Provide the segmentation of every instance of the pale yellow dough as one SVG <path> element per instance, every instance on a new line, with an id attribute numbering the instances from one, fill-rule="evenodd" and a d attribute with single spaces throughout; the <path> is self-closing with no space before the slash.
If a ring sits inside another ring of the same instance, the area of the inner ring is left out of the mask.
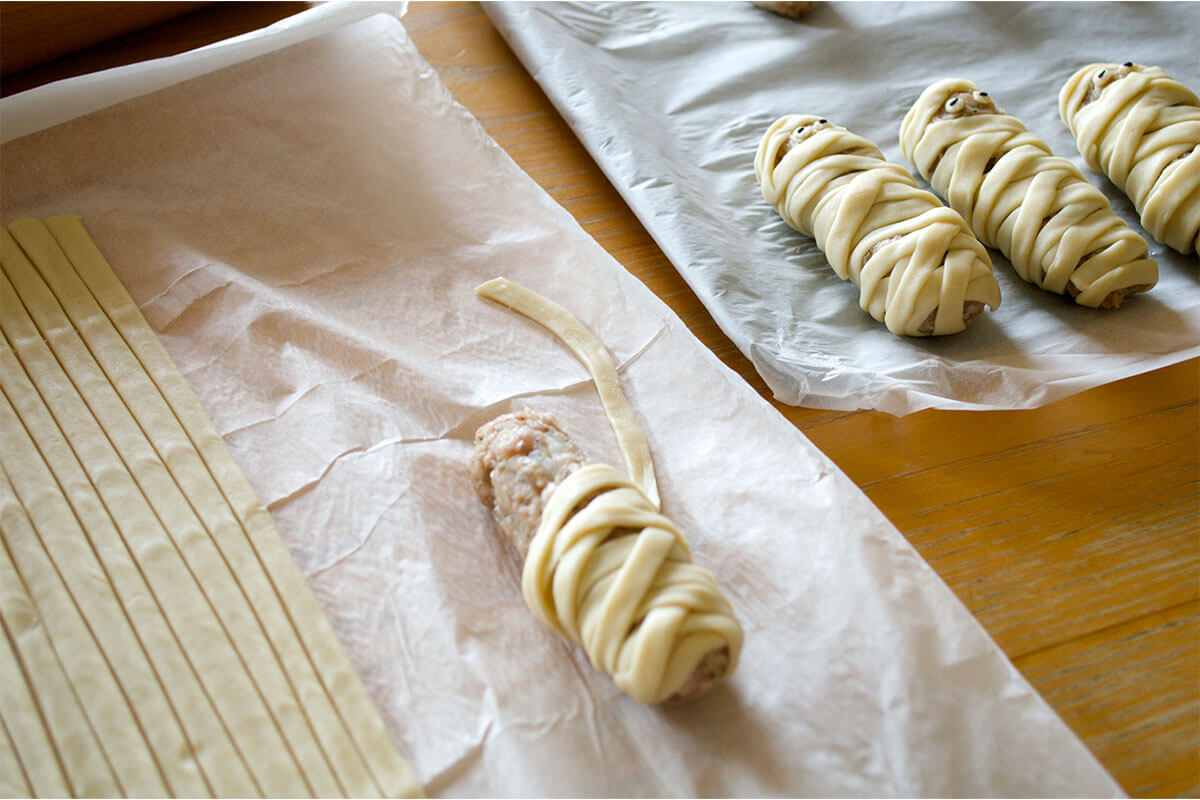
<path id="1" fill-rule="evenodd" d="M 1074 135 L 1080 152 L 1090 167 L 1106 176 L 1131 199 L 1145 229 L 1158 241 L 1182 253 L 1200 254 L 1200 102 L 1195 93 L 1167 75 L 1163 69 L 1130 63 L 1120 64 L 1090 64 L 1076 71 L 1059 91 L 1059 113 Z"/>
<path id="2" fill-rule="evenodd" d="M 655 506 L 659 503 L 656 480 L 648 444 L 644 434 L 622 389 L 616 367 L 606 347 L 567 309 L 513 281 L 500 277 L 480 285 L 475 291 L 478 295 L 502 304 L 541 325 L 554 334 L 590 372 L 630 475 Z"/>
<path id="3" fill-rule="evenodd" d="M 9 744 L 0 748 L 0 767 L 16 769 L 0 786 L 26 786 L 32 794 L 100 796 L 372 796 L 421 793 L 294 561 L 194 395 L 76 216 L 17 220 L 0 232 L 0 430 L 5 448 L 0 474 L 1 557 L 0 616 L 5 634 L 0 656 L 5 688 L 0 717 Z"/>
<path id="4" fill-rule="evenodd" d="M 792 228 L 814 238 L 836 274 L 860 288 L 860 306 L 896 335 L 919 336 L 958 333 L 985 305 L 995 310 L 1000 304 L 1000 293 L 987 252 L 967 228 L 960 216 L 928 192 L 919 189 L 913 176 L 901 166 L 887 162 L 877 147 L 867 139 L 816 116 L 792 114 L 776 120 L 763 136 L 756 154 L 755 169 L 764 197 Z"/>
<path id="5" fill-rule="evenodd" d="M 530 609 L 552 629 L 583 647 L 594 665 L 608 674 L 622 691 L 642 702 L 657 703 L 674 696 L 706 654 L 723 647 L 728 649 L 727 675 L 736 667 L 744 635 L 712 573 L 692 563 L 688 545 L 674 524 L 661 514 L 648 444 L 621 388 L 612 357 L 600 341 L 568 310 L 511 281 L 499 278 L 477 287 L 478 294 L 501 303 L 551 330 L 590 369 L 633 479 L 626 479 L 610 466 L 597 463 L 584 465 L 567 476 L 550 494 L 526 556 L 522 574 L 522 593 Z"/>
<path id="6" fill-rule="evenodd" d="M 967 80 L 943 79 L 926 88 L 903 119 L 900 129 L 900 148 L 920 173 L 966 220 L 982 242 L 1003 252 L 1022 279 L 1054 293 L 1073 295 L 1079 305 L 1115 307 L 1128 295 L 1149 289 L 1157 282 L 1157 264 L 1149 258 L 1146 242 L 1112 211 L 1103 193 L 1089 183 L 1069 160 L 1054 156 L 1047 145 L 1017 119 L 997 108 L 989 96 Z"/>

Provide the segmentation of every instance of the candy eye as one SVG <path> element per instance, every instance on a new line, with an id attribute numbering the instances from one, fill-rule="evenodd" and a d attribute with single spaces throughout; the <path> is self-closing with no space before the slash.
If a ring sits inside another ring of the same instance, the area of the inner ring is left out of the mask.
<path id="1" fill-rule="evenodd" d="M 818 120 L 818 124 L 828 124 L 828 120 L 824 118 Z"/>
<path id="2" fill-rule="evenodd" d="M 1093 82 L 1097 88 L 1102 89 L 1108 85 L 1112 81 L 1117 79 L 1120 75 L 1106 68 L 1096 72 Z"/>
<path id="3" fill-rule="evenodd" d="M 1128 61 L 1123 63 L 1123 66 L 1128 68 L 1134 66 L 1133 62 Z"/>
<path id="4" fill-rule="evenodd" d="M 805 126 L 801 126 L 796 128 L 792 135 L 798 136 L 802 135 L 806 128 Z"/>

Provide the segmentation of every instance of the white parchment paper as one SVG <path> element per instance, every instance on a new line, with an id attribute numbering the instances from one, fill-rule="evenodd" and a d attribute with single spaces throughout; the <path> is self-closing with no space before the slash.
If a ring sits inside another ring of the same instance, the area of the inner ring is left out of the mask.
<path id="1" fill-rule="evenodd" d="M 714 318 L 782 402 L 822 408 L 873 408 L 900 415 L 925 408 L 1008 409 L 1036 407 L 1075 392 L 1200 355 L 1200 297 L 1197 259 L 1170 251 L 1143 232 L 1130 202 L 1102 177 L 1088 171 L 1057 111 L 1057 90 L 1078 67 L 1098 60 L 1159 65 L 1192 89 L 1200 92 L 1200 6 L 1184 3 L 820 3 L 798 23 L 745 3 L 670 3 L 487 3 L 485 8 L 504 36 Z M 752 169 L 755 150 L 769 123 L 786 113 L 815 113 L 874 140 L 888 159 L 913 171 L 897 145 L 900 120 L 924 87 L 945 76 L 971 79 L 1046 141 L 1057 155 L 1072 159 L 1109 197 L 1115 210 L 1146 238 L 1161 270 L 1159 286 L 1113 313 L 1087 309 L 1021 282 L 1001 254 L 991 251 L 1003 296 L 1001 308 L 974 321 L 964 334 L 936 339 L 898 339 L 858 308 L 858 289 L 837 279 L 813 241 L 791 230 L 763 200 Z"/>
<path id="2" fill-rule="evenodd" d="M 380 15 L 9 141 L 0 150 L 3 219 L 77 211 L 201 399 L 279 527 L 401 748 L 430 794 L 450 796 L 722 796 L 1116 795 L 1119 788 L 897 531 L 826 457 L 698 342 L 669 310 L 624 270 L 510 160 L 448 92 L 394 17 Z M 714 570 L 747 630 L 741 665 L 732 679 L 696 703 L 648 708 L 625 698 L 575 650 L 543 629 L 523 605 L 515 563 L 470 487 L 466 463 L 477 424 L 522 404 L 554 413 L 584 449 L 599 459 L 620 463 L 604 414 L 582 367 L 541 328 L 473 295 L 474 285 L 502 273 L 570 307 L 612 349 L 656 460 L 665 509 L 687 532 L 696 560 Z"/>

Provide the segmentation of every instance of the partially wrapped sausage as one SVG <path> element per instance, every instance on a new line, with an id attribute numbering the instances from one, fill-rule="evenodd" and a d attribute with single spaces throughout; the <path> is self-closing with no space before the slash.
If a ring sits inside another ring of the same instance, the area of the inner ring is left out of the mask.
<path id="1" fill-rule="evenodd" d="M 1001 294 L 987 253 L 956 212 L 944 206 L 934 195 L 918 188 L 914 177 L 901 166 L 887 162 L 874 143 L 826 120 L 814 116 L 791 114 L 775 121 L 760 141 L 754 166 L 764 197 L 792 228 L 814 238 L 836 274 L 860 288 L 860 306 L 897 335 L 920 336 L 958 333 L 986 307 L 998 308 Z"/>
<path id="2" fill-rule="evenodd" d="M 609 352 L 582 324 L 565 309 L 511 281 L 498 278 L 479 287 L 476 292 L 531 318 L 554 333 L 590 370 L 625 460 L 628 478 L 612 466 L 588 460 L 552 417 L 528 410 L 502 415 L 479 428 L 471 464 L 472 483 L 511 546 L 522 560 L 522 591 L 527 605 L 547 626 L 584 649 L 593 664 L 611 676 L 620 690 L 645 703 L 697 698 L 736 667 L 744 634 L 713 574 L 692 562 L 689 547 L 681 532 L 659 509 L 658 491 L 646 439 L 624 394 Z"/>
<path id="3" fill-rule="evenodd" d="M 1127 296 L 1150 289 L 1157 281 L 1157 263 L 1149 257 L 1147 243 L 1111 210 L 1107 198 L 1067 159 L 1054 156 L 1043 140 L 1027 130 L 1023 123 L 997 107 L 990 96 L 965 79 L 943 79 L 926 88 L 904 117 L 900 129 L 900 148 L 920 173 L 966 220 L 982 242 L 1003 252 L 1022 279 L 1053 293 L 1068 294 L 1083 306 L 1116 308 Z"/>
<path id="4" fill-rule="evenodd" d="M 551 417 L 527 410 L 498 417 L 476 433 L 476 450 L 471 463 L 472 480 L 481 499 L 490 506 L 503 534 L 524 561 L 522 587 L 527 604 L 549 627 L 584 648 L 594 665 L 612 676 L 619 688 L 639 701 L 651 703 L 697 698 L 735 666 L 742 639 L 741 629 L 711 573 L 692 563 L 686 541 L 672 522 L 660 513 L 638 488 L 611 466 L 589 462 Z"/>
<path id="5" fill-rule="evenodd" d="M 1059 113 L 1074 135 L 1079 150 L 1089 167 L 1107 176 L 1132 202 L 1141 218 L 1142 225 L 1156 240 L 1182 253 L 1200 253 L 1200 101 L 1195 94 L 1161 69 L 1127 62 L 1123 64 L 1090 64 L 1076 71 L 1059 92 Z"/>

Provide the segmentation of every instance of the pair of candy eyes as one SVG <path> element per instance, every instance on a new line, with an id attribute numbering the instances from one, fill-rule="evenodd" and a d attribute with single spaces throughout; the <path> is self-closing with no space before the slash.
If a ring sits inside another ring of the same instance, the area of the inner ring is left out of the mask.
<path id="1" fill-rule="evenodd" d="M 952 97 L 945 103 L 944 108 L 946 112 L 953 113 L 958 110 L 959 97 Z M 1103 85 L 1108 75 L 1108 69 L 1102 69 L 1096 75 L 1094 80 L 1099 85 Z M 976 91 L 972 94 L 977 100 L 988 97 L 988 92 Z M 1130 68 L 1134 66 L 1133 62 L 1126 61 L 1122 66 L 1126 68 Z"/>
<path id="2" fill-rule="evenodd" d="M 793 131 L 793 135 L 801 135 L 806 128 L 806 126 L 800 126 Z M 824 124 L 829 123 L 827 119 L 822 118 L 817 121 L 817 124 Z"/>
<path id="3" fill-rule="evenodd" d="M 1107 69 L 1102 69 L 1094 76 L 1094 82 L 1098 85 L 1103 85 L 1109 76 L 1109 73 Z M 1130 68 L 1134 66 L 1133 62 L 1127 62 L 1129 61 L 1123 63 L 1122 67 Z"/>
<path id="4" fill-rule="evenodd" d="M 949 113 L 953 113 L 959 110 L 958 105 L 960 101 L 959 97 L 955 96 L 946 101 L 944 105 L 944 110 Z M 988 97 L 988 93 L 983 91 L 976 91 L 971 94 L 977 100 Z"/>

